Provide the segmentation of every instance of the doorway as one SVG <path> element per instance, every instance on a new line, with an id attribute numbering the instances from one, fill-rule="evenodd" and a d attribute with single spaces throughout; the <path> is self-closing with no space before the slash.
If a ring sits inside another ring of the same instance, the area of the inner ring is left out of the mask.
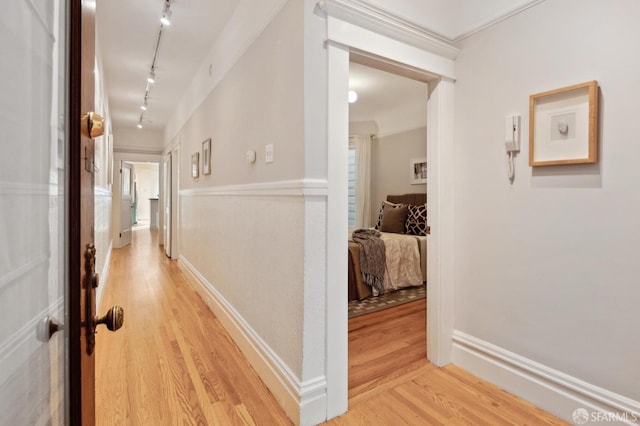
<path id="1" fill-rule="evenodd" d="M 344 234 L 348 232 L 347 219 L 348 206 L 347 163 L 347 146 L 343 142 L 348 136 L 348 83 L 350 59 L 357 55 L 360 62 L 369 64 L 383 70 L 406 76 L 414 75 L 429 79 L 427 113 L 429 125 L 427 131 L 427 157 L 431 159 L 427 173 L 429 200 L 428 223 L 432 231 L 427 240 L 428 322 L 428 359 L 437 366 L 449 364 L 451 356 L 453 324 L 453 186 L 453 60 L 457 53 L 456 49 L 434 40 L 424 33 L 424 43 L 410 45 L 400 40 L 410 40 L 407 28 L 397 23 L 390 27 L 370 21 L 367 25 L 370 32 L 334 17 L 329 8 L 327 44 L 328 78 L 328 156 L 330 160 L 328 169 L 327 262 L 327 282 L 336 284 L 327 286 L 327 417 L 333 417 L 346 411 L 348 404 L 347 364 L 348 352 L 346 293 L 347 260 L 344 254 Z M 395 38 L 380 35 L 397 33 Z"/>
<path id="2" fill-rule="evenodd" d="M 157 230 L 159 226 L 159 207 L 158 203 L 160 191 L 160 185 L 159 164 L 154 162 L 131 162 L 132 167 L 133 185 L 132 218 L 132 229 L 137 230 L 142 229 Z"/>
<path id="3" fill-rule="evenodd" d="M 113 248 L 121 248 L 131 243 L 131 230 L 135 226 L 150 228 L 152 219 L 154 219 L 153 225 L 159 229 L 161 225 L 160 208 L 161 189 L 160 169 L 161 156 L 154 154 L 139 154 L 120 152 L 114 149 L 114 172 L 112 212 L 112 226 Z M 151 216 L 151 211 L 154 206 L 158 213 Z"/>
<path id="4" fill-rule="evenodd" d="M 349 235 L 356 229 L 381 229 L 384 206 L 392 199 L 396 203 L 406 200 L 406 212 L 412 211 L 411 220 L 403 219 L 402 229 L 387 229 L 380 235 L 388 257 L 384 275 L 384 293 L 378 296 L 370 294 L 369 287 L 361 285 L 354 269 L 359 270 L 359 244 L 349 241 L 349 396 L 360 395 L 426 363 L 426 305 L 425 301 L 426 255 L 426 179 L 416 179 L 411 172 L 415 162 L 427 165 L 427 83 L 358 63 L 356 57 L 349 63 Z"/>

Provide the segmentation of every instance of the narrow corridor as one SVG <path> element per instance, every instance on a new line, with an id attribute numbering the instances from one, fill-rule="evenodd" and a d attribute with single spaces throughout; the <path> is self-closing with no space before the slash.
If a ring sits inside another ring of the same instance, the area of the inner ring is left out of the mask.
<path id="1" fill-rule="evenodd" d="M 112 251 L 110 274 L 99 312 L 105 311 L 113 304 L 120 304 L 125 310 L 124 327 L 114 334 L 101 328 L 97 337 L 96 364 L 96 399 L 97 425 L 175 425 L 179 424 L 220 425 L 250 424 L 265 425 L 286 425 L 290 422 L 273 397 L 197 293 L 192 288 L 174 261 L 169 260 L 157 244 L 157 231 L 142 229 L 133 231 L 133 242 L 130 246 Z"/>

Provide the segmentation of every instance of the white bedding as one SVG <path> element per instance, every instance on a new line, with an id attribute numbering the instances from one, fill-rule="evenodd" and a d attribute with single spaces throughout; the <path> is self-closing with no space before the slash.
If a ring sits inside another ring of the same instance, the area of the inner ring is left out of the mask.
<path id="1" fill-rule="evenodd" d="M 390 233 L 381 233 L 381 239 L 385 242 L 386 264 L 386 268 L 384 282 L 384 293 L 401 288 L 420 285 L 423 283 L 423 277 L 420 265 L 421 260 L 418 245 L 418 241 L 415 236 Z"/>

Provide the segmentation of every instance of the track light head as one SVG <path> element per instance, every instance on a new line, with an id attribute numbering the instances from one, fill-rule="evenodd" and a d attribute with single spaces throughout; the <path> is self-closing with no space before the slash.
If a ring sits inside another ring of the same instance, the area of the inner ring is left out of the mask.
<path id="1" fill-rule="evenodd" d="M 147 80 L 148 82 L 152 84 L 155 83 L 155 73 L 152 69 L 149 74 Z"/>
<path id="2" fill-rule="evenodd" d="M 170 26 L 171 24 L 171 20 L 172 12 L 168 3 L 166 7 L 160 22 L 165 26 Z"/>

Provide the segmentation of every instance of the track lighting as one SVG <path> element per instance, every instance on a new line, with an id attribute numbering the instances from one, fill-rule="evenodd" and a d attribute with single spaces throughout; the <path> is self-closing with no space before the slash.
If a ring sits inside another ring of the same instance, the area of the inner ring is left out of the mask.
<path id="1" fill-rule="evenodd" d="M 160 22 L 165 26 L 169 26 L 171 25 L 171 21 L 170 21 L 172 14 L 170 7 L 168 2 Z"/>
<path id="2" fill-rule="evenodd" d="M 140 107 L 141 111 L 140 112 L 139 120 L 137 124 L 137 128 L 142 129 L 143 127 L 143 120 L 144 114 L 147 110 L 149 96 L 152 84 L 155 83 L 155 74 L 156 62 L 163 30 L 164 26 L 169 26 L 172 13 L 170 8 L 171 4 L 171 0 L 165 0 L 162 13 L 161 23 L 157 37 L 149 74 L 148 74 L 146 87 L 143 102 Z"/>

